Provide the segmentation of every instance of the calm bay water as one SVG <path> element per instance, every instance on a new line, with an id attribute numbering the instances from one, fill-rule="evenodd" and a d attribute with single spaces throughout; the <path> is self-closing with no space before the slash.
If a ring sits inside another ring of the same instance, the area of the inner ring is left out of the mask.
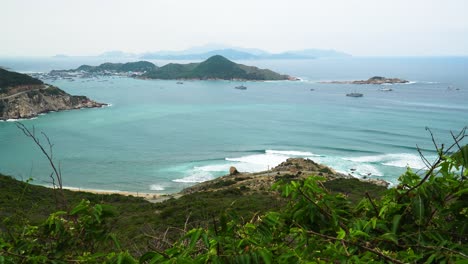
<path id="1" fill-rule="evenodd" d="M 94 100 L 113 104 L 107 108 L 77 110 L 46 114 L 36 119 L 23 121 L 25 125 L 46 133 L 54 143 L 54 158 L 61 163 L 65 186 L 94 189 L 153 192 L 174 192 L 192 184 L 226 174 L 230 166 L 235 166 L 241 171 L 256 171 L 268 169 L 290 157 L 307 157 L 343 172 L 353 172 L 358 177 L 369 175 L 393 182 L 409 166 L 417 169 L 423 166 L 415 147 L 420 146 L 430 158 L 434 156 L 430 135 L 424 128 L 430 127 L 440 142 L 450 143 L 450 130 L 457 131 L 468 124 L 468 58 L 349 58 L 345 59 L 281 61 L 246 61 L 242 63 L 268 68 L 303 78 L 301 82 L 265 82 L 187 81 L 180 85 L 174 81 L 140 80 L 121 78 L 77 79 L 73 82 L 62 80 L 51 83 L 73 94 L 87 95 Z M 36 183 L 46 184 L 51 171 L 35 145 L 18 130 L 13 122 L 0 122 L 0 172 L 20 178 L 34 177 Z M 97 64 L 104 61 L 85 59 L 25 59 L 0 59 L 0 65 L 19 71 L 43 71 L 74 68 L 84 63 Z M 366 79 L 375 75 L 404 78 L 413 81 L 409 84 L 386 86 L 321 84 L 319 80 L 345 80 Z M 351 98 L 344 95 L 354 91 L 364 93 L 363 98 Z M 243 83 L 249 89 L 242 91 L 233 88 Z M 379 91 L 383 87 L 393 88 L 391 92 Z"/>

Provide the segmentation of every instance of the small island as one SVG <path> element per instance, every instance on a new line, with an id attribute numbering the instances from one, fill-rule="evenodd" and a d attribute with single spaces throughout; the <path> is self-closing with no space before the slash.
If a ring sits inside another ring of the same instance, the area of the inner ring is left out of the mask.
<path id="1" fill-rule="evenodd" d="M 121 76 L 145 79 L 180 80 L 228 80 L 251 81 L 282 80 L 298 80 L 297 78 L 287 75 L 280 74 L 268 69 L 261 69 L 257 67 L 244 65 L 235 63 L 219 55 L 215 55 L 200 63 L 194 63 L 182 64 L 172 63 L 159 67 L 152 63 L 147 61 L 143 61 L 124 63 L 104 63 L 98 66 L 82 65 L 76 69 L 64 70 L 54 70 L 45 74 L 38 73 L 32 76 L 43 79 L 66 79 L 73 80 L 73 78 L 91 78 L 105 76 Z"/>
<path id="2" fill-rule="evenodd" d="M 74 96 L 69 94 L 55 86 L 49 85 L 44 83 L 40 80 L 24 74 L 5 70 L 0 68 L 0 120 L 27 118 L 32 118 L 38 116 L 39 114 L 48 112 L 75 109 L 101 107 L 107 104 L 96 102 L 85 96 Z"/>
<path id="3" fill-rule="evenodd" d="M 338 84 L 372 84 L 376 85 L 387 84 L 400 84 L 409 83 L 409 81 L 397 78 L 388 78 L 379 76 L 375 76 L 373 77 L 372 77 L 367 80 L 344 81 L 337 81 L 321 82 L 319 83 Z"/>
<path id="4" fill-rule="evenodd" d="M 230 80 L 253 81 L 276 80 L 297 80 L 297 79 L 288 75 L 283 75 L 267 69 L 262 69 L 252 66 L 248 66 L 235 63 L 220 55 L 215 55 L 200 63 L 179 64 L 171 63 L 153 70 L 145 73 L 140 76 L 141 78 L 152 79 L 164 79 L 168 80 L 175 79 L 206 80 Z"/>

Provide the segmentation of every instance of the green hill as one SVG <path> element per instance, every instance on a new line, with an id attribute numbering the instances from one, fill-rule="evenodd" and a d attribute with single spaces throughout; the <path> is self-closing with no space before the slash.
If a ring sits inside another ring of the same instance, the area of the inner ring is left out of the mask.
<path id="1" fill-rule="evenodd" d="M 37 79 L 33 78 L 28 75 L 15 72 L 13 72 L 3 69 L 0 68 L 0 93 L 5 92 L 6 92 L 6 88 L 24 85 L 39 85 L 43 84 L 43 82 Z"/>
<path id="2" fill-rule="evenodd" d="M 82 65 L 76 69 L 70 71 L 76 71 L 97 72 L 109 71 L 122 72 L 145 72 L 154 70 L 158 67 L 152 63 L 147 61 L 137 61 L 139 62 L 117 63 L 103 63 L 98 66 Z"/>
<path id="3" fill-rule="evenodd" d="M 292 78 L 288 75 L 284 75 L 265 69 L 259 69 L 259 68 L 235 63 L 218 54 L 200 63 L 182 64 L 169 64 L 151 71 L 144 74 L 143 77 L 153 79 L 199 79 L 203 80 L 210 79 L 217 79 L 230 80 L 234 79 L 245 80 L 287 80 Z"/>

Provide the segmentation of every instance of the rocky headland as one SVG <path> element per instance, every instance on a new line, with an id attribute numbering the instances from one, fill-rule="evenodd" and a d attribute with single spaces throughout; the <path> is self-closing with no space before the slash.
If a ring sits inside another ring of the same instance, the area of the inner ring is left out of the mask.
<path id="1" fill-rule="evenodd" d="M 100 107 L 105 106 L 106 104 L 96 102 L 85 96 L 74 96 L 69 94 L 55 86 L 45 84 L 41 81 L 27 75 L 0 69 L 0 120 L 27 118 L 32 118 L 37 116 L 42 113 L 65 110 Z"/>
<path id="2" fill-rule="evenodd" d="M 317 163 L 309 159 L 299 158 L 290 158 L 280 164 L 271 170 L 253 173 L 238 172 L 235 167 L 231 167 L 229 175 L 224 176 L 208 181 L 200 183 L 182 190 L 180 194 L 182 195 L 199 192 L 207 192 L 235 188 L 247 193 L 270 190 L 271 186 L 280 179 L 297 180 L 313 175 L 324 177 L 328 181 L 340 179 L 353 179 L 379 186 L 388 187 L 389 183 L 385 181 L 376 179 L 358 179 L 350 175 L 337 172 L 331 168 Z"/>
<path id="3" fill-rule="evenodd" d="M 339 84 L 372 84 L 376 85 L 387 84 L 400 84 L 409 83 L 409 81 L 397 78 L 388 78 L 379 76 L 375 76 L 373 77 L 372 77 L 367 80 L 344 81 L 335 81 L 321 82 L 319 83 Z"/>

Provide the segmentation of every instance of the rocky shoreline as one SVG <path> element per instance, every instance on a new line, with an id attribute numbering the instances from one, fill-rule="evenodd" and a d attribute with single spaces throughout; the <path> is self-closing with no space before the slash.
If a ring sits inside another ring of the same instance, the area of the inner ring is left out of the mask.
<path id="1" fill-rule="evenodd" d="M 28 86 L 27 89 L 16 89 L 15 93 L 11 92 L 0 94 L 0 120 L 19 119 L 28 119 L 36 117 L 41 114 L 58 111 L 86 108 L 99 108 L 107 105 L 107 104 L 94 101 L 85 96 L 73 96 L 54 86 L 43 84 L 41 85 Z"/>
<path id="2" fill-rule="evenodd" d="M 314 175 L 324 177 L 327 181 L 337 179 L 357 179 L 361 181 L 371 183 L 379 186 L 388 187 L 389 183 L 383 180 L 369 178 L 365 179 L 360 179 L 353 176 L 337 172 L 331 168 L 313 161 L 313 160 L 301 158 L 289 158 L 289 159 L 270 170 L 253 173 L 238 172 L 235 167 L 231 167 L 230 174 L 183 189 L 178 195 L 183 195 L 198 192 L 215 191 L 230 188 L 239 188 L 245 192 L 269 190 L 274 183 L 281 179 L 294 179 L 299 180 Z"/>
<path id="3" fill-rule="evenodd" d="M 345 174 L 337 172 L 331 168 L 317 163 L 309 159 L 299 158 L 289 158 L 289 159 L 270 170 L 255 173 L 239 172 L 235 167 L 231 167 L 229 174 L 215 179 L 199 183 L 184 189 L 177 193 L 167 194 L 144 192 L 112 191 L 73 188 L 67 188 L 68 190 L 107 195 L 116 194 L 128 196 L 140 197 L 151 203 L 160 203 L 170 199 L 177 199 L 186 195 L 203 192 L 214 192 L 221 191 L 236 190 L 243 194 L 253 194 L 255 193 L 269 191 L 274 183 L 282 179 L 293 180 L 298 180 L 303 179 L 312 175 L 324 177 L 328 181 L 343 179 L 349 180 L 352 179 L 382 187 L 388 188 L 389 183 L 383 180 L 369 178 L 365 179 L 357 178 L 349 174 Z"/>
<path id="4" fill-rule="evenodd" d="M 375 76 L 373 77 L 372 77 L 367 80 L 344 81 L 333 81 L 321 82 L 319 83 L 332 84 L 371 84 L 375 85 L 388 84 L 402 84 L 409 83 L 409 81 L 397 78 L 388 78 L 379 76 Z"/>

